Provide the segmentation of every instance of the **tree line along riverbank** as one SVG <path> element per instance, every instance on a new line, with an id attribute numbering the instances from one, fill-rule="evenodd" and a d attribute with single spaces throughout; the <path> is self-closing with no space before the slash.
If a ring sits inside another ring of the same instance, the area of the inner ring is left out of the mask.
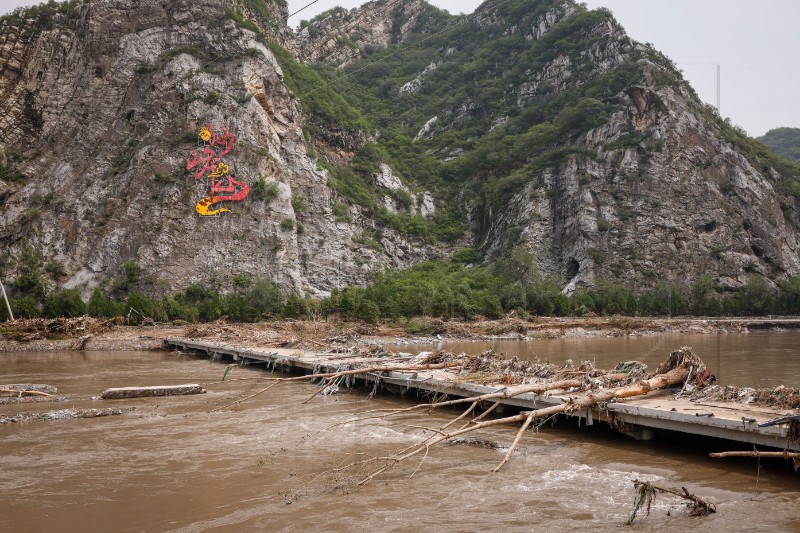
<path id="1" fill-rule="evenodd" d="M 161 295 L 156 283 L 142 276 L 140 266 L 132 260 L 124 264 L 122 276 L 95 289 L 86 301 L 78 290 L 59 287 L 54 281 L 58 276 L 57 268 L 42 263 L 35 255 L 25 258 L 25 267 L 9 288 L 11 308 L 16 318 L 93 316 L 100 319 L 123 316 L 128 324 L 175 321 L 208 322 L 222 318 L 234 322 L 253 322 L 276 319 L 323 319 L 358 320 L 373 324 L 379 321 L 410 321 L 419 317 L 474 319 L 481 317 L 496 319 L 513 312 L 519 316 L 678 316 L 687 315 L 720 317 L 800 314 L 800 276 L 790 277 L 776 286 L 759 274 L 751 274 L 740 288 L 726 291 L 711 274 L 702 275 L 690 284 L 682 285 L 663 280 L 644 290 L 635 291 L 619 280 L 599 279 L 592 288 L 580 288 L 569 294 L 563 294 L 564 282 L 557 277 L 545 275 L 537 268 L 535 258 L 527 251 L 518 248 L 488 267 L 479 265 L 480 258 L 472 248 L 457 251 L 450 260 L 425 261 L 408 270 L 380 272 L 369 286 L 333 289 L 328 296 L 318 297 L 308 294 L 286 293 L 272 279 L 235 274 L 226 282 L 196 283 L 174 294 Z M 0 319 L 8 318 L 6 308 L 2 306 Z"/>

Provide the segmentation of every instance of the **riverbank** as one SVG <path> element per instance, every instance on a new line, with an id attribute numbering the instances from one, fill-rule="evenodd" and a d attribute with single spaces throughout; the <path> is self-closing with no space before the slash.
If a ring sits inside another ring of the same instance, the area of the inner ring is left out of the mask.
<path id="1" fill-rule="evenodd" d="M 327 321 L 297 321 L 293 320 L 253 323 L 228 323 L 223 321 L 201 324 L 183 324 L 128 326 L 112 320 L 103 321 L 87 317 L 69 319 L 27 319 L 0 323 L 0 351 L 62 351 L 66 350 L 117 351 L 162 349 L 162 338 L 175 336 L 197 338 L 218 342 L 236 341 L 239 345 L 265 347 L 336 351 L 368 351 L 384 344 L 413 342 L 420 343 L 442 340 L 537 339 L 638 336 L 681 333 L 702 334 L 746 333 L 751 331 L 800 329 L 800 317 L 719 318 L 601 317 L 579 318 L 532 317 L 527 319 L 512 317 L 496 320 L 480 320 L 470 321 L 417 318 L 400 323 L 383 323 L 375 324 Z"/>

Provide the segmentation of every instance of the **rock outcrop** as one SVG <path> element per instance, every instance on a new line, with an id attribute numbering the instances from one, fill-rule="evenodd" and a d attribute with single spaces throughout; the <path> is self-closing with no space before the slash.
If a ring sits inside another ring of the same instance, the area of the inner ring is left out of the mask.
<path id="1" fill-rule="evenodd" d="M 331 213 L 337 196 L 329 185 L 329 173 L 317 165 L 303 131 L 304 120 L 274 55 L 257 34 L 240 26 L 229 14 L 239 4 L 217 0 L 100 0 L 54 10 L 45 25 L 25 12 L 3 19 L 0 40 L 0 161 L 20 179 L 0 182 L 0 240 L 5 251 L 6 273 L 19 275 L 17 259 L 25 248 L 33 248 L 64 268 L 56 282 L 87 291 L 122 275 L 121 264 L 135 259 L 153 292 L 177 290 L 199 280 L 228 285 L 234 274 L 269 275 L 285 287 L 322 293 L 339 284 L 362 284 L 381 268 L 408 266 L 430 253 L 387 228 L 380 237 L 391 246 L 392 253 L 362 243 L 362 235 L 376 224 L 356 207 L 344 221 Z M 230 161 L 238 177 L 252 186 L 261 178 L 278 193 L 268 201 L 249 198 L 218 218 L 199 218 L 193 207 L 208 191 L 185 168 L 186 158 L 197 145 L 197 130 L 208 123 L 227 128 L 238 138 Z M 245 14 L 269 38 L 279 42 L 287 32 L 285 3 L 269 4 L 275 16 L 271 21 Z"/>

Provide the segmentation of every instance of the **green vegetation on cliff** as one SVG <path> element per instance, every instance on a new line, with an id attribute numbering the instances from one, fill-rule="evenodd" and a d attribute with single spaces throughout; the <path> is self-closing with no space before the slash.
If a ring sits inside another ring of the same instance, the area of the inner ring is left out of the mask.
<path id="1" fill-rule="evenodd" d="M 763 136 L 756 139 L 766 145 L 776 154 L 785 159 L 792 161 L 796 163 L 800 163 L 800 128 L 781 127 L 769 131 Z"/>
<path id="2" fill-rule="evenodd" d="M 325 131 L 336 130 L 342 130 L 352 135 L 366 128 L 367 124 L 357 109 L 349 103 L 320 77 L 314 70 L 296 61 L 289 51 L 274 43 L 270 43 L 269 47 L 277 59 L 283 71 L 287 84 L 294 94 L 298 96 L 304 111 L 311 119 L 310 129 L 312 134 L 325 136 Z"/>
<path id="3" fill-rule="evenodd" d="M 153 290 L 141 276 L 138 264 L 132 260 L 124 264 L 121 277 L 114 283 L 95 290 L 85 303 L 76 289 L 51 288 L 50 277 L 58 269 L 42 264 L 41 256 L 29 250 L 24 257 L 25 271 L 10 288 L 12 308 L 17 318 L 76 316 L 87 314 L 101 318 L 121 316 L 134 325 L 149 321 L 211 321 L 223 318 L 235 322 L 250 322 L 280 318 L 330 318 L 374 322 L 380 319 L 399 320 L 427 317 L 474 319 L 480 317 L 496 318 L 512 311 L 522 315 L 555 316 L 623 315 L 628 316 L 755 316 L 771 314 L 800 314 L 800 276 L 790 277 L 775 288 L 761 275 L 752 275 L 740 290 L 723 293 L 711 275 L 703 275 L 690 285 L 681 287 L 662 280 L 651 290 L 635 293 L 617 280 L 598 280 L 592 290 L 580 289 L 568 296 L 562 293 L 563 282 L 556 277 L 542 274 L 533 255 L 518 247 L 490 267 L 478 266 L 481 257 L 474 249 L 466 248 L 455 253 L 451 261 L 426 261 L 405 271 L 383 271 L 368 287 L 349 287 L 333 291 L 329 297 L 317 299 L 292 293 L 287 296 L 269 278 L 235 275 L 229 285 L 195 283 L 179 293 L 158 298 L 146 296 Z M 4 306 L 0 312 L 0 320 L 6 315 Z"/>

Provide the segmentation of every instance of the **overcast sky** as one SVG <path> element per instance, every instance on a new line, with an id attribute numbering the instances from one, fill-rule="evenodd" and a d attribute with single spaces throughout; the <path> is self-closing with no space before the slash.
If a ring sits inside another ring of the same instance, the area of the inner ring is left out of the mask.
<path id="1" fill-rule="evenodd" d="M 763 0 L 757 3 L 750 0 L 586 0 L 590 8 L 607 6 L 635 40 L 651 43 L 675 61 L 706 103 L 716 104 L 716 64 L 720 65 L 721 79 L 720 90 L 722 115 L 743 127 L 753 136 L 760 136 L 770 129 L 781 126 L 800 127 L 800 32 L 797 28 L 800 17 L 800 0 Z M 307 19 L 335 5 L 352 8 L 362 4 L 364 0 L 318 0 L 315 4 L 289 19 L 290 26 L 296 27 L 301 19 Z M 472 12 L 481 2 L 477 0 L 430 0 L 434 4 L 455 14 Z M 8 12 L 18 6 L 40 3 L 34 0 L 0 0 L 0 13 Z M 313 0 L 289 0 L 290 13 L 300 9 Z"/>

